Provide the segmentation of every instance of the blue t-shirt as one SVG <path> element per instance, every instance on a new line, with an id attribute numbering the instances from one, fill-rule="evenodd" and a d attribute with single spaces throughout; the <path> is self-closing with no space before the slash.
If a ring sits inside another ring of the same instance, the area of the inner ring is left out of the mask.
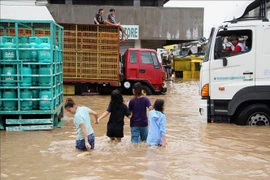
<path id="1" fill-rule="evenodd" d="M 151 104 L 150 100 L 146 97 L 142 97 L 138 98 L 133 98 L 129 103 L 129 109 L 132 113 L 132 117 L 130 121 L 130 126 L 133 127 L 144 127 L 148 126 L 147 113 L 147 107 L 148 109 L 151 105 Z"/>
<path id="2" fill-rule="evenodd" d="M 83 123 L 85 126 L 87 133 L 87 135 L 94 133 L 91 123 L 90 115 L 91 109 L 90 109 L 86 107 L 78 107 L 75 113 L 74 119 L 74 123 L 76 127 L 76 138 L 77 140 L 81 140 L 84 139 L 84 136 L 81 128 L 80 125 L 81 124 Z"/>
<path id="3" fill-rule="evenodd" d="M 162 145 L 162 136 L 166 135 L 166 119 L 165 115 L 161 112 L 159 111 L 153 110 L 149 112 L 149 116 L 148 118 L 150 125 L 150 126 L 147 139 L 147 144 L 150 145 Z"/>

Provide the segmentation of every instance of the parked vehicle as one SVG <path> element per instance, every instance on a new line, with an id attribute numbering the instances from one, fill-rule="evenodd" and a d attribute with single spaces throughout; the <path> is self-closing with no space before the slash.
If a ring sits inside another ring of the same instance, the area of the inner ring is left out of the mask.
<path id="1" fill-rule="evenodd" d="M 239 18 L 226 22 L 221 26 L 212 29 L 204 59 L 201 67 L 200 76 L 200 82 L 201 102 L 199 111 L 205 122 L 233 122 L 239 125 L 261 125 L 270 126 L 270 50 L 269 46 L 270 34 L 270 24 L 267 18 L 267 9 L 269 12 L 269 1 L 260 0 L 256 0 L 247 7 L 243 15 Z M 228 51 L 228 45 L 231 37 L 237 36 L 241 46 L 241 52 Z M 250 14 L 256 14 L 252 18 Z"/>
<path id="2" fill-rule="evenodd" d="M 133 48 L 127 49 L 125 53 L 121 56 L 120 51 L 119 31 L 118 27 L 102 25 L 66 24 L 61 24 L 64 28 L 64 49 L 63 58 L 64 94 L 74 94 L 78 95 L 92 93 L 99 93 L 110 92 L 116 88 L 126 92 L 132 93 L 132 85 L 137 82 L 142 82 L 144 93 L 150 95 L 156 93 L 161 93 L 166 92 L 166 86 L 164 82 L 165 78 L 165 73 L 162 68 L 162 66 L 158 60 L 156 51 L 149 49 L 137 49 Z"/>

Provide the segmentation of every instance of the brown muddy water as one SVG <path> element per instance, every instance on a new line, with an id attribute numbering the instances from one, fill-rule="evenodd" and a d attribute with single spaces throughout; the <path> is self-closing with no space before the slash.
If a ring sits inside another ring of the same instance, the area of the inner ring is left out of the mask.
<path id="1" fill-rule="evenodd" d="M 242 127 L 231 124 L 206 124 L 201 122 L 198 112 L 198 106 L 199 98 L 197 81 L 179 81 L 174 83 L 168 82 L 168 95 L 150 96 L 152 103 L 157 98 L 164 98 L 166 102 L 167 129 L 168 143 L 167 148 L 155 147 L 149 147 L 145 144 L 133 145 L 130 141 L 130 135 L 129 120 L 126 119 L 125 136 L 122 142 L 118 144 L 109 142 L 109 139 L 105 136 L 107 119 L 106 118 L 98 125 L 92 123 L 96 136 L 96 144 L 94 152 L 86 153 L 75 150 L 75 129 L 72 120 L 72 114 L 65 113 L 65 122 L 62 128 L 49 131 L 21 132 L 9 132 L 1 131 L 1 179 L 26 180 L 30 179 L 69 180 L 89 180 L 125 179 L 144 180 L 142 179 L 156 180 L 169 179 L 208 180 L 219 179 L 226 180 L 233 179 L 237 180 L 248 179 L 270 179 L 270 132 L 269 127 Z M 101 114 L 106 108 L 110 100 L 110 96 L 82 96 L 74 98 L 78 105 L 87 106 Z M 124 96 L 126 102 L 130 100 L 132 96 Z"/>

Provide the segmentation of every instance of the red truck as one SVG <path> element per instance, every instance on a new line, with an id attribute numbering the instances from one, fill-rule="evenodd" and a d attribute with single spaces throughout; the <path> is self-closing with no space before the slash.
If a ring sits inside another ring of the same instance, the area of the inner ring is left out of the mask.
<path id="1" fill-rule="evenodd" d="M 64 28 L 64 43 L 63 64 L 64 94 L 78 95 L 92 93 L 100 93 L 110 92 L 114 89 L 119 89 L 123 92 L 132 93 L 132 85 L 137 82 L 141 82 L 143 86 L 143 90 L 145 94 L 149 95 L 157 93 L 163 93 L 167 91 L 165 83 L 165 78 L 166 76 L 161 64 L 159 62 L 157 56 L 156 51 L 151 49 L 143 49 L 129 48 L 121 57 L 120 52 L 119 31 L 118 27 L 112 26 L 107 26 L 75 24 L 61 24 Z"/>
<path id="2" fill-rule="evenodd" d="M 145 94 L 151 95 L 153 93 L 159 93 L 166 92 L 167 90 L 165 83 L 164 83 L 166 76 L 165 72 L 164 72 L 162 67 L 157 58 L 157 55 L 155 50 L 147 49 L 143 49 L 129 48 L 122 57 L 123 71 L 124 72 L 123 76 L 122 87 L 127 90 L 131 90 L 130 89 L 135 82 L 140 82 L 142 83 Z"/>

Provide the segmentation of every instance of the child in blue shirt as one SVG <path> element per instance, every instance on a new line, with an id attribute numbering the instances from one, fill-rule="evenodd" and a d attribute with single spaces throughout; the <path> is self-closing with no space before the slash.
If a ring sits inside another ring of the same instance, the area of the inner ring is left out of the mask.
<path id="1" fill-rule="evenodd" d="M 76 147 L 77 149 L 86 151 L 87 150 L 94 149 L 95 142 L 95 138 L 94 131 L 92 127 L 91 122 L 90 115 L 94 115 L 96 119 L 96 124 L 97 122 L 98 116 L 96 112 L 92 110 L 87 107 L 82 106 L 82 107 L 77 106 L 74 101 L 70 98 L 68 98 L 64 106 L 66 110 L 67 111 L 72 114 L 74 114 L 74 123 L 76 127 Z"/>
<path id="2" fill-rule="evenodd" d="M 148 120 L 150 124 L 150 126 L 147 139 L 147 144 L 151 146 L 161 146 L 166 147 L 167 143 L 166 136 L 166 118 L 163 112 L 164 110 L 164 100 L 162 99 L 157 99 L 154 104 L 154 108 L 153 110 L 149 112 L 149 115 Z"/>

